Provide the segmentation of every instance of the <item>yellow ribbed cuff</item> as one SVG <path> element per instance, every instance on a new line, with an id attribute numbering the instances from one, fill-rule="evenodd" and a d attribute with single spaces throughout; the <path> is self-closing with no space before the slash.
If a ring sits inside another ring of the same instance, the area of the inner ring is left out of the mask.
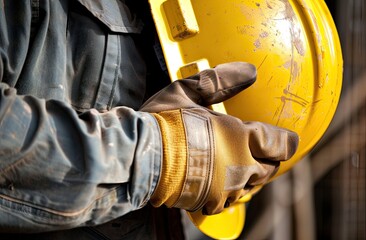
<path id="1" fill-rule="evenodd" d="M 158 113 L 151 114 L 156 118 L 161 130 L 163 145 L 163 157 L 162 168 L 158 184 L 150 200 L 151 204 L 156 207 L 158 207 L 164 204 L 169 207 L 174 206 L 181 194 L 186 175 L 187 161 L 187 144 L 182 115 L 180 110 L 174 110 Z"/>

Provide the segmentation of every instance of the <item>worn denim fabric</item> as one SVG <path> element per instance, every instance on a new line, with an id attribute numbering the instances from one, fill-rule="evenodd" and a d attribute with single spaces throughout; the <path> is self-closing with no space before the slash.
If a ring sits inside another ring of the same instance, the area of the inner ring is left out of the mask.
<path id="1" fill-rule="evenodd" d="M 132 35 L 140 33 L 142 25 L 130 12 L 121 0 L 53 0 L 33 1 L 1 0 L 0 5 L 0 211 L 0 232 L 36 232 L 49 231 L 101 224 L 121 216 L 134 216 L 134 211 L 146 205 L 158 181 L 161 159 L 161 145 L 160 132 L 154 118 L 147 113 L 136 111 L 142 102 L 145 89 L 145 67 L 144 62 L 134 44 Z M 146 215 L 142 214 L 137 226 L 141 226 Z"/>

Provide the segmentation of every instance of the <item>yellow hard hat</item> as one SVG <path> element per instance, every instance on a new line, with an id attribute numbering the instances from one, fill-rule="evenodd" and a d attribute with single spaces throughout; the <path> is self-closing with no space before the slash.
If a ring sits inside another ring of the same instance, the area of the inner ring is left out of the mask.
<path id="1" fill-rule="evenodd" d="M 230 0 L 150 0 L 151 9 L 171 79 L 174 80 L 187 77 L 206 68 L 213 67 L 223 62 L 245 61 L 256 65 L 258 71 L 257 80 L 252 86 L 235 97 L 221 104 L 213 105 L 214 110 L 232 115 L 246 121 L 262 121 L 298 132 L 300 139 L 298 150 L 289 161 L 282 163 L 275 177 L 284 173 L 309 152 L 321 138 L 331 121 L 337 107 L 341 89 L 343 64 L 340 44 L 336 29 L 331 16 L 323 0 L 256 0 L 250 1 Z M 198 212 L 189 214 L 192 220 L 201 231 L 215 239 L 235 239 L 241 232 L 244 224 L 245 208 L 243 203 L 237 203 L 218 215 L 204 216 Z M 250 200 L 250 194 L 241 201 Z"/>

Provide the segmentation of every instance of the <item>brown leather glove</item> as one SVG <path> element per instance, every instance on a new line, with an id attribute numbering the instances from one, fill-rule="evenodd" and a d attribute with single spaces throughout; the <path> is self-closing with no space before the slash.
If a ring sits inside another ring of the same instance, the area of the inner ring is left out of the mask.
<path id="1" fill-rule="evenodd" d="M 140 110 L 152 113 L 157 120 L 161 129 L 163 144 L 163 162 L 159 182 L 150 200 L 154 206 L 166 205 L 170 207 L 176 207 L 192 211 L 203 209 L 203 214 L 215 214 L 220 212 L 232 202 L 236 201 L 256 185 L 266 183 L 278 169 L 280 162 L 288 159 L 295 153 L 298 143 L 298 138 L 297 134 L 288 130 L 258 122 L 244 122 L 237 118 L 212 111 L 206 107 L 212 104 L 218 103 L 228 99 L 251 85 L 256 80 L 256 70 L 253 65 L 241 62 L 234 62 L 220 65 L 213 69 L 205 70 L 187 79 L 175 81 L 152 97 L 144 104 Z"/>

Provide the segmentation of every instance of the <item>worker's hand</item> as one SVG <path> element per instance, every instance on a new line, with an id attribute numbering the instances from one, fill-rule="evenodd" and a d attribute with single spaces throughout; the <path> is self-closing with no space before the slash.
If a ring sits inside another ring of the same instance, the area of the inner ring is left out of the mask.
<path id="1" fill-rule="evenodd" d="M 152 113 L 157 120 L 161 129 L 163 145 L 163 162 L 159 182 L 150 200 L 154 206 L 166 205 L 170 207 L 177 207 L 192 211 L 202 209 L 204 214 L 215 214 L 221 212 L 224 208 L 244 195 L 252 188 L 257 185 L 266 183 L 277 170 L 281 161 L 289 159 L 296 151 L 298 143 L 298 137 L 296 133 L 281 128 L 258 122 L 244 122 L 237 118 L 215 112 L 205 107 L 228 99 L 251 85 L 256 80 L 256 68 L 249 63 L 235 62 L 220 65 L 213 69 L 205 70 L 187 79 L 179 80 L 174 82 L 156 94 L 145 103 L 141 110 Z"/>

